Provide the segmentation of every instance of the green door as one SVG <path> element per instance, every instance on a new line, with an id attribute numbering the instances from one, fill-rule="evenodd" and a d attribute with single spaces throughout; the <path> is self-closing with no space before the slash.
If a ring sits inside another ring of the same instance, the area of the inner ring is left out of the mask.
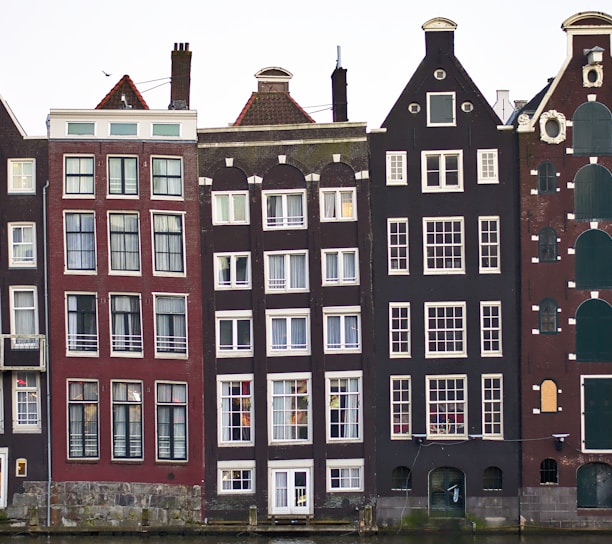
<path id="1" fill-rule="evenodd" d="M 577 508 L 612 508 L 612 467 L 605 463 L 589 463 L 579 468 L 577 474 Z"/>
<path id="2" fill-rule="evenodd" d="M 431 516 L 444 517 L 465 517 L 465 479 L 464 475 L 460 470 L 449 467 L 441 467 L 432 471 L 429 476 L 429 508 Z"/>

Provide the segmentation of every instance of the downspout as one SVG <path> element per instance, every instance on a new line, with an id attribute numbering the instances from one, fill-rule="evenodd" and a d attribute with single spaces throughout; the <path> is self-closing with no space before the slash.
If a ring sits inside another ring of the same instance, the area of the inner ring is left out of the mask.
<path id="1" fill-rule="evenodd" d="M 52 480 L 51 443 L 51 393 L 49 355 L 49 314 L 48 291 L 48 261 L 47 238 L 47 190 L 49 186 L 49 181 L 48 179 L 43 187 L 43 242 L 44 260 L 43 264 L 44 284 L 45 322 L 45 330 L 46 340 L 44 343 L 46 370 L 46 406 L 47 412 L 46 416 L 47 436 L 47 470 L 48 474 L 47 483 L 47 527 L 51 526 L 50 514 L 51 510 L 51 484 Z"/>

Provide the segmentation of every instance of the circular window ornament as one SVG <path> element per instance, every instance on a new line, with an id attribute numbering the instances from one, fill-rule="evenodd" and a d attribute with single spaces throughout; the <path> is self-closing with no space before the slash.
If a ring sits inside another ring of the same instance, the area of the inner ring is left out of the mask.
<path id="1" fill-rule="evenodd" d="M 447 74 L 446 73 L 444 69 L 436 69 L 434 72 L 434 77 L 438 80 L 443 80 L 445 79 Z"/>
<path id="2" fill-rule="evenodd" d="M 589 65 L 583 67 L 583 87 L 589 88 L 600 87 L 603 85 L 603 66 L 599 64 Z"/>
<path id="3" fill-rule="evenodd" d="M 410 103 L 408 107 L 409 112 L 413 114 L 416 114 L 420 112 L 421 108 L 420 104 L 413 102 L 414 103 Z"/>
<path id="4" fill-rule="evenodd" d="M 549 110 L 541 115 L 539 120 L 540 128 L 540 137 L 542 141 L 552 144 L 558 144 L 566 140 L 566 118 L 563 114 L 554 110 Z"/>
<path id="5" fill-rule="evenodd" d="M 471 102 L 467 101 L 466 101 L 461 104 L 461 108 L 463 112 L 468 113 L 472 112 L 474 108 L 473 104 Z"/>

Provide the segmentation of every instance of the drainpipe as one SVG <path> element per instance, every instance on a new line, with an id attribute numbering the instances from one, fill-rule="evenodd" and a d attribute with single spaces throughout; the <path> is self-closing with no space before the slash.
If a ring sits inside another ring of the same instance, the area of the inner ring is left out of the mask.
<path id="1" fill-rule="evenodd" d="M 46 341 L 44 342 L 45 350 L 44 354 L 46 365 L 46 380 L 47 436 L 47 468 L 48 472 L 47 487 L 47 527 L 51 526 L 50 514 L 51 508 L 51 484 L 52 480 L 51 443 L 51 394 L 49 354 L 49 315 L 48 292 L 48 261 L 47 238 L 47 190 L 49 186 L 49 181 L 48 179 L 43 187 L 43 243 L 44 259 L 43 263 L 44 283 L 45 321 L 45 329 Z"/>

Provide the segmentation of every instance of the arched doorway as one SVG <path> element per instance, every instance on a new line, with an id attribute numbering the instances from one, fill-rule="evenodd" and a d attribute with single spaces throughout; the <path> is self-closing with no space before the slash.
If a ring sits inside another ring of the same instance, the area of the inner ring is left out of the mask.
<path id="1" fill-rule="evenodd" d="M 455 468 L 449 467 L 440 467 L 432 471 L 429 476 L 429 510 L 431 516 L 446 517 L 461 517 L 465 516 L 465 476 L 463 472 Z"/>
<path id="2" fill-rule="evenodd" d="M 578 468 L 577 475 L 577 508 L 612 508 L 612 466 L 605 463 L 588 463 Z"/>

